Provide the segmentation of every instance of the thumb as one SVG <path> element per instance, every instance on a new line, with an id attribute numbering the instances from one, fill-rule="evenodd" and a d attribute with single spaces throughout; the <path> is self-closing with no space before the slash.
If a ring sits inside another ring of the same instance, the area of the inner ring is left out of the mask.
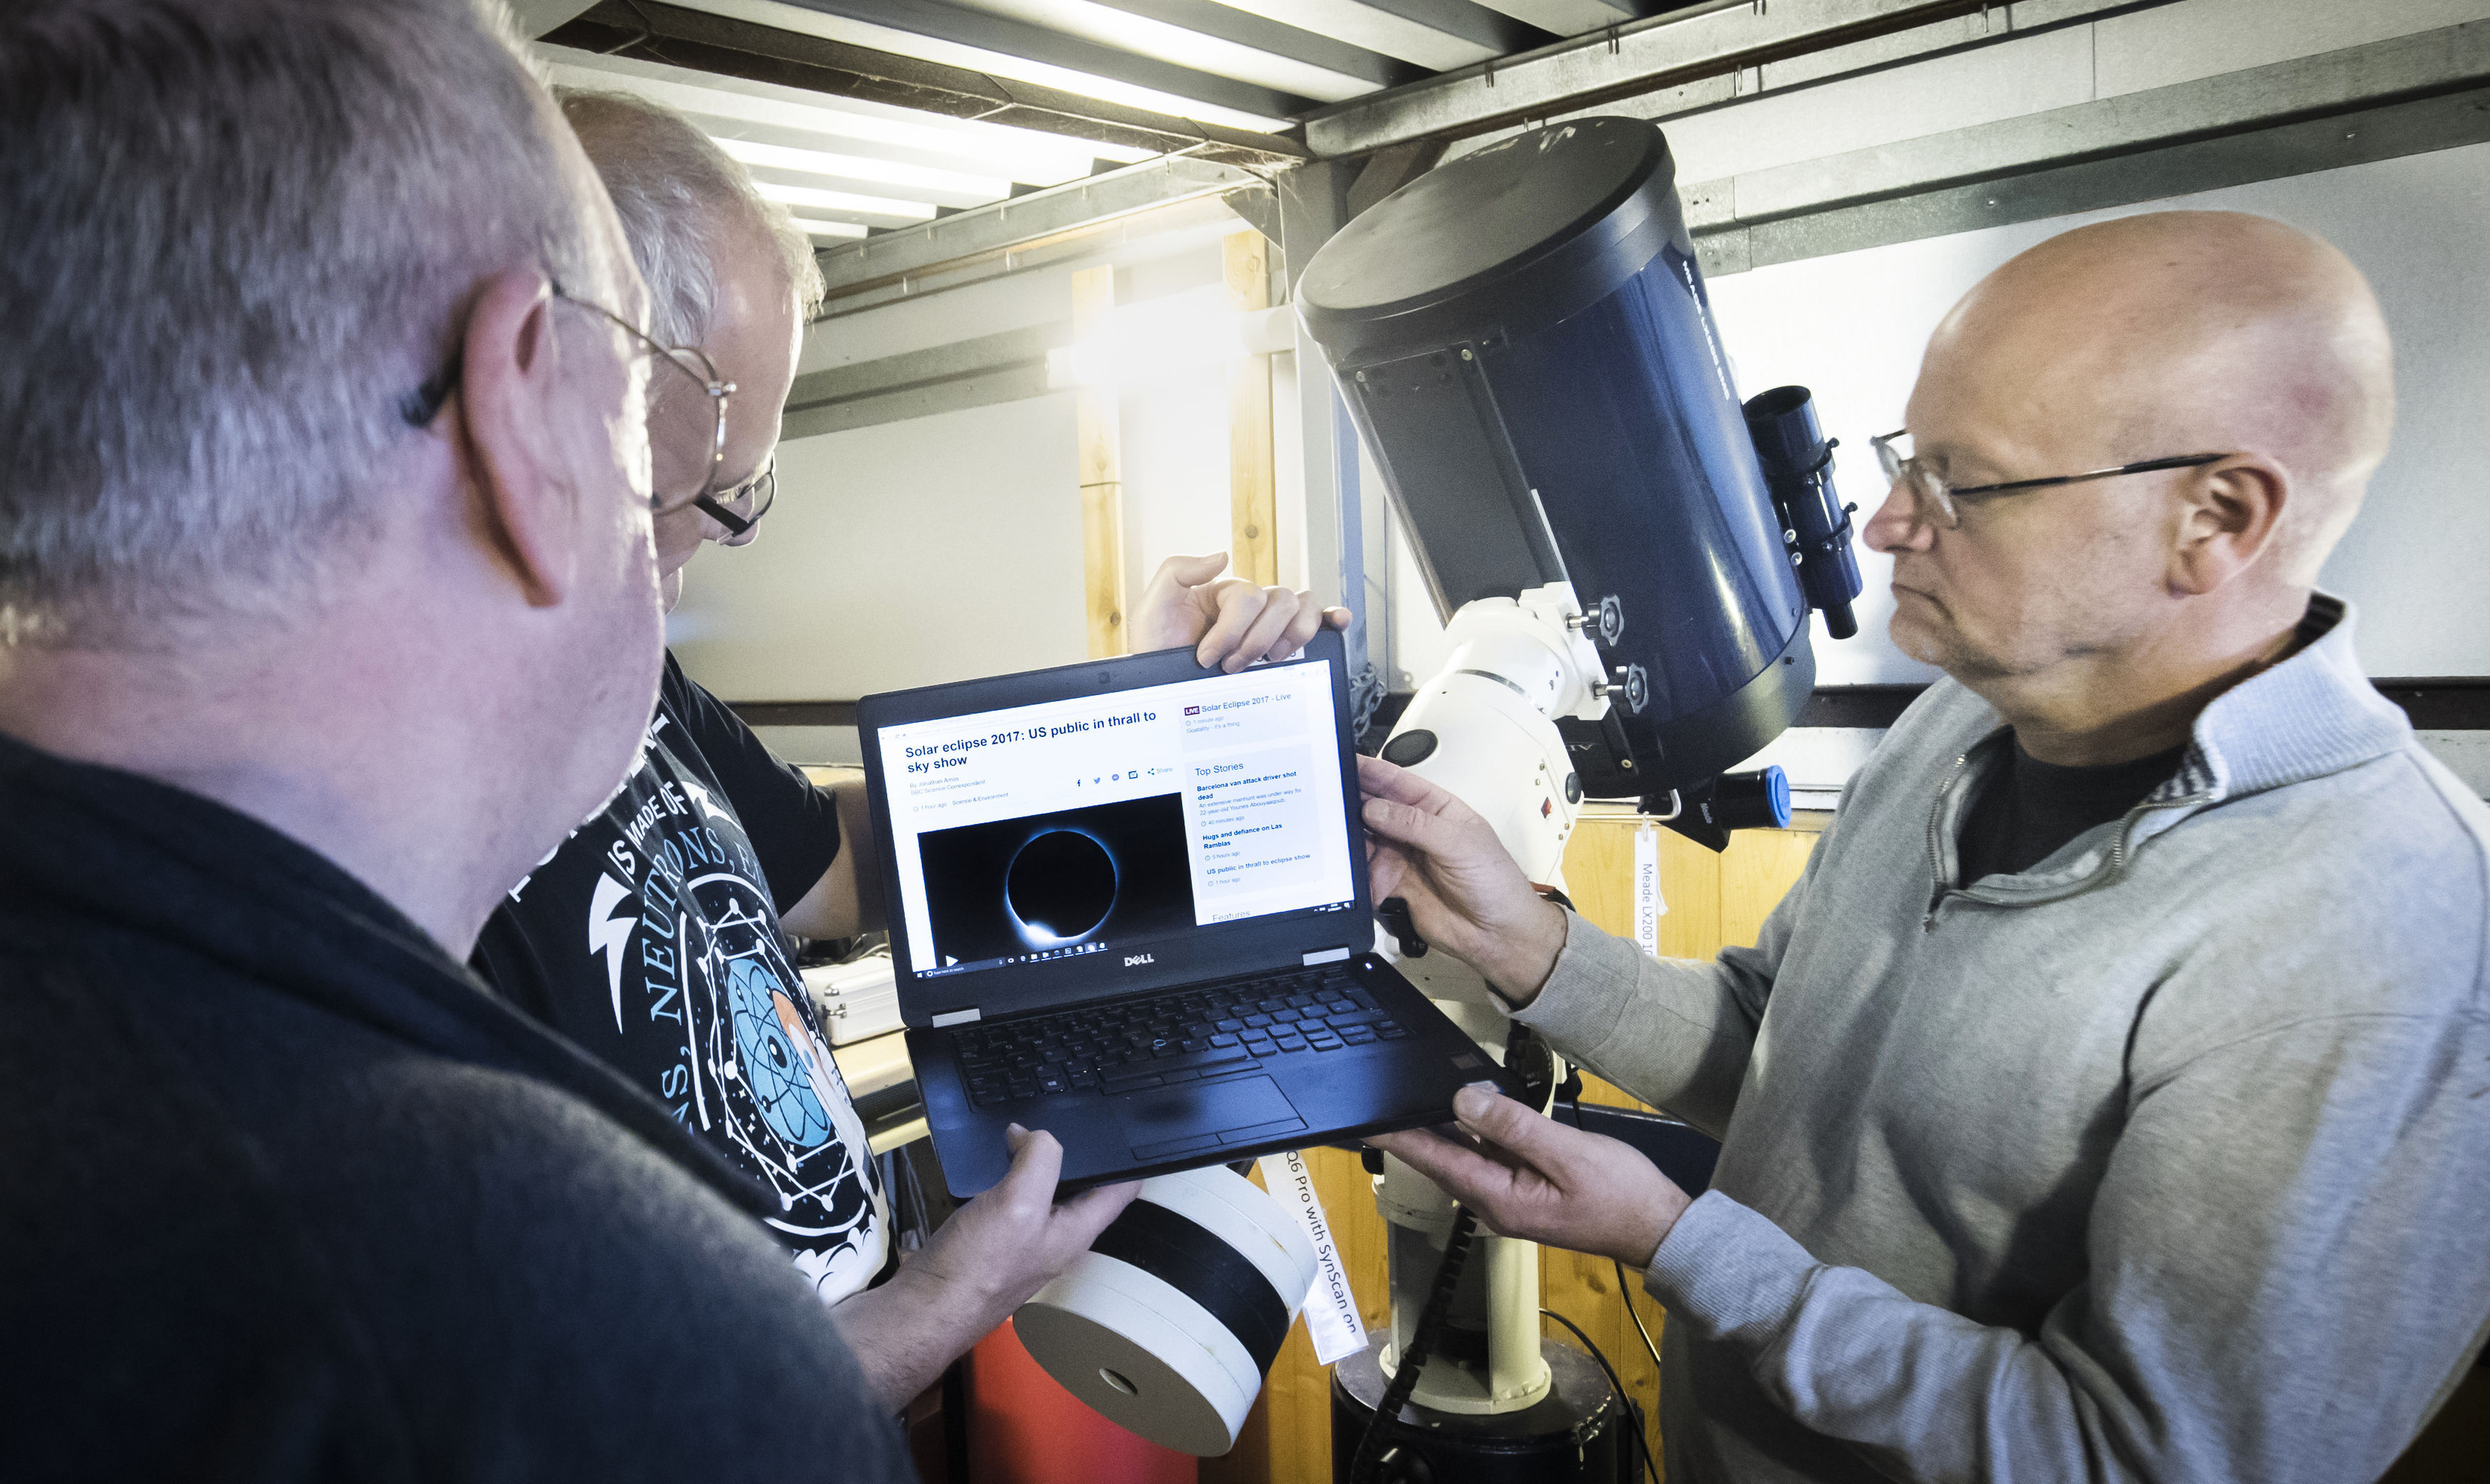
<path id="1" fill-rule="evenodd" d="M 1058 1208 L 1058 1218 L 1077 1238 L 1080 1250 L 1085 1250 L 1137 1199 L 1141 1186 L 1139 1181 L 1096 1187 L 1074 1197 Z"/>
<path id="2" fill-rule="evenodd" d="M 1012 1152 L 1011 1166 L 996 1188 L 1009 1190 L 1014 1195 L 1031 1195 L 1050 1203 L 1059 1177 L 1062 1155 L 1061 1146 L 1046 1131 L 1031 1131 L 1015 1122 L 1008 1125 L 1005 1138 Z"/>
<path id="3" fill-rule="evenodd" d="M 1454 1110 L 1458 1123 L 1465 1131 L 1491 1144 L 1527 1157 L 1544 1141 L 1544 1125 L 1549 1122 L 1521 1103 L 1490 1088 L 1474 1086 L 1462 1088 L 1454 1098 Z"/>

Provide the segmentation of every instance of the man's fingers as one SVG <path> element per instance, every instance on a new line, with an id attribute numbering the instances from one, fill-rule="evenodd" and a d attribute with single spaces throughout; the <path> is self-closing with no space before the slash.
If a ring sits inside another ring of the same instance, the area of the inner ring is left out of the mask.
<path id="1" fill-rule="evenodd" d="M 1449 857 L 1459 850 L 1461 843 L 1443 818 L 1413 806 L 1379 798 L 1369 797 L 1361 807 L 1361 820 L 1369 830 L 1391 842 L 1430 856 Z"/>
<path id="2" fill-rule="evenodd" d="M 1238 647 L 1264 606 L 1264 594 L 1258 586 L 1233 579 L 1218 585 L 1211 596 L 1215 618 L 1196 648 L 1197 662 L 1205 668 L 1218 667 Z"/>
<path id="3" fill-rule="evenodd" d="M 1371 1136 L 1364 1142 L 1387 1151 L 1453 1194 L 1457 1200 L 1479 1208 L 1491 1204 L 1511 1185 L 1512 1174 L 1507 1167 L 1428 1130 L 1411 1130 L 1398 1133 Z"/>
<path id="4" fill-rule="evenodd" d="M 1448 805 L 1462 815 L 1470 812 L 1450 792 L 1412 771 L 1378 758 L 1359 755 L 1358 773 L 1361 791 L 1370 796 L 1407 805 L 1431 814 L 1444 813 Z"/>
<path id="5" fill-rule="evenodd" d="M 1348 628 L 1352 621 L 1353 616 L 1349 610 L 1344 607 L 1332 607 L 1323 611 L 1323 619 L 1331 627 L 1345 631 Z"/>
<path id="6" fill-rule="evenodd" d="M 1263 605 L 1224 664 L 1232 674 L 1257 659 L 1271 656 L 1301 606 L 1295 594 L 1286 589 L 1262 589 Z"/>
<path id="7" fill-rule="evenodd" d="M 1407 858 L 1396 848 L 1378 845 L 1369 838 L 1370 900 L 1378 903 L 1403 893 L 1401 887 L 1408 872 Z"/>
<path id="8" fill-rule="evenodd" d="M 1310 593 L 1301 591 L 1294 594 L 1295 605 L 1286 630 L 1265 656 L 1276 661 L 1304 648 L 1327 621 L 1330 614 L 1336 611 L 1345 614 L 1346 610 L 1324 610 L 1315 603 Z"/>
<path id="9" fill-rule="evenodd" d="M 1498 1091 L 1465 1087 L 1456 1096 L 1454 1106 L 1459 1124 L 1466 1131 L 1504 1151 L 1562 1188 L 1571 1189 L 1582 1182 L 1566 1177 L 1580 1164 L 1584 1142 L 1602 1137 L 1560 1124 Z"/>

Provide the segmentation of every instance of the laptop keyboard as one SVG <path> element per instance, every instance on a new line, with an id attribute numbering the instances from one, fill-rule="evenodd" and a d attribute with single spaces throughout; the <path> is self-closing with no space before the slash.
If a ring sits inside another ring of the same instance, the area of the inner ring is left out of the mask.
<path id="1" fill-rule="evenodd" d="M 1017 1020 L 956 1028 L 950 1033 L 968 1089 L 976 1106 L 1070 1093 L 1115 1094 L 1242 1070 L 1273 1056 L 1324 1053 L 1410 1034 L 1341 966 L 1329 966 L 1141 999 L 1087 1005 Z"/>

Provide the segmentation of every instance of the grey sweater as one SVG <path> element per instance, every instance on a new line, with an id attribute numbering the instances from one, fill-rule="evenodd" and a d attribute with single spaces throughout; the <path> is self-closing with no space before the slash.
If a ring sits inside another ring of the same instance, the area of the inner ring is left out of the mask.
<path id="1" fill-rule="evenodd" d="M 2081 835 L 2026 874 L 1958 883 L 1954 842 L 1967 799 L 2009 742 L 1988 706 L 1951 681 L 1934 685 L 1890 731 L 1753 948 L 1729 948 L 1716 962 L 1656 961 L 1578 919 L 1542 996 L 1518 1015 L 1589 1067 L 1724 1140 L 1716 1178 L 1654 1254 L 1648 1285 L 1668 1309 L 1661 1411 L 1671 1484 L 1725 1479 L 2370 1480 L 2395 1457 L 2481 1352 L 2490 1312 L 2489 810 L 2418 745 L 2403 716 L 2363 680 L 2344 605 L 2321 595 L 2311 611 L 2331 632 L 2207 708 L 2180 773 L 2123 819 Z"/>

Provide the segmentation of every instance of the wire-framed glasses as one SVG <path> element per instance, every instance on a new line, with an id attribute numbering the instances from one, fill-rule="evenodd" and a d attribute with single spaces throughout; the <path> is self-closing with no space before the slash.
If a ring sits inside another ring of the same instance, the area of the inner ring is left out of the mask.
<path id="1" fill-rule="evenodd" d="M 1904 454 L 1896 446 L 1897 441 L 1909 437 L 1907 428 L 1870 438 L 1881 468 L 1890 483 L 1907 489 L 1919 510 L 1944 529 L 1958 529 L 1961 520 L 1958 501 L 2018 491 L 2072 484 L 2150 472 L 2205 465 L 2231 455 L 2219 451 L 2156 458 L 2083 473 L 1964 486 L 1950 486 L 1916 457 Z"/>
<path id="2" fill-rule="evenodd" d="M 685 490 L 651 492 L 651 516 L 664 517 L 695 505 L 727 529 L 736 542 L 747 538 L 774 497 L 774 465 L 732 491 L 721 493 L 716 485 L 725 451 L 728 408 L 737 386 L 720 378 L 711 360 L 696 347 L 665 347 L 630 322 L 595 302 L 571 294 L 556 280 L 551 285 L 552 297 L 597 313 L 622 332 L 647 356 L 688 380 L 708 401 L 711 414 L 699 483 Z M 400 414 L 414 427 L 429 427 L 459 384 L 464 351 L 454 352 L 443 368 L 401 401 Z"/>

